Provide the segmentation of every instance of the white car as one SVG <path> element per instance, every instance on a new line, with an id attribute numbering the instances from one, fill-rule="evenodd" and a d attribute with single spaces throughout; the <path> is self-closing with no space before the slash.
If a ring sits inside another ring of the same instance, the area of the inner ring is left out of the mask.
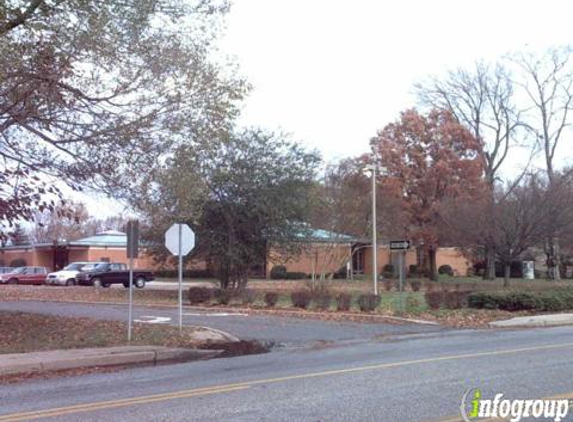
<path id="1" fill-rule="evenodd" d="M 85 267 L 89 265 L 93 265 L 98 264 L 91 262 L 75 262 L 68 265 L 59 271 L 50 273 L 46 278 L 45 283 L 47 285 L 59 285 L 72 286 L 76 284 L 76 277 L 81 270 Z"/>

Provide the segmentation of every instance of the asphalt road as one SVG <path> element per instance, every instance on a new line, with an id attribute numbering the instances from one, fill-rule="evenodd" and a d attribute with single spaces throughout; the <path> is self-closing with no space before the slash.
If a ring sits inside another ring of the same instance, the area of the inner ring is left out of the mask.
<path id="1" fill-rule="evenodd" d="M 368 421 L 460 421 L 459 410 L 462 395 L 468 388 L 480 388 L 484 398 L 500 392 L 511 398 L 537 398 L 568 394 L 573 398 L 573 327 L 523 330 L 437 330 L 425 327 L 415 333 L 413 327 L 399 329 L 378 324 L 365 324 L 362 332 L 356 326 L 354 335 L 346 334 L 350 327 L 334 328 L 326 323 L 313 321 L 301 331 L 315 329 L 315 338 L 330 337 L 330 343 L 305 342 L 306 334 L 299 336 L 293 347 L 279 347 L 269 354 L 145 368 L 138 368 L 112 373 L 29 381 L 0 387 L 0 422 L 36 419 L 67 421 Z M 59 304 L 63 312 L 75 314 L 91 311 Z M 297 320 L 287 331 L 290 338 L 301 320 Z M 93 306 L 110 317 L 110 307 Z M 36 311 L 56 313 L 55 309 L 40 308 L 35 303 Z M 247 327 L 252 317 L 240 317 Z M 384 331 L 391 335 L 369 335 Z M 219 316 L 211 319 L 239 318 Z M 572 412 L 566 420 L 573 421 Z"/>
<path id="2" fill-rule="evenodd" d="M 441 327 L 415 324 L 346 323 L 296 318 L 289 318 L 269 316 L 249 316 L 238 313 L 214 312 L 185 309 L 183 322 L 186 324 L 207 326 L 228 332 L 242 339 L 255 339 L 275 342 L 279 346 L 297 346 L 309 343 L 324 342 L 359 341 L 405 334 L 423 334 L 443 331 Z M 99 304 L 95 305 L 65 303 L 24 301 L 22 302 L 0 302 L 0 310 L 14 310 L 64 316 L 87 317 L 98 319 L 127 320 L 127 306 Z M 178 322 L 178 313 L 176 308 L 134 306 L 134 319 L 146 317 L 169 317 L 172 323 Z"/>

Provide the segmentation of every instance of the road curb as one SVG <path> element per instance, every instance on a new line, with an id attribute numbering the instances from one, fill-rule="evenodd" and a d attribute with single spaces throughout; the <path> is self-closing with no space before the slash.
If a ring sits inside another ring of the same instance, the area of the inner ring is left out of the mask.
<path id="1" fill-rule="evenodd" d="M 2 359 L 0 363 L 0 376 L 47 372 L 84 368 L 135 365 L 148 364 L 153 365 L 170 362 L 183 362 L 209 359 L 217 357 L 223 352 L 222 350 L 173 348 L 158 346 L 120 346 L 118 347 L 62 350 L 26 353 L 6 354 L 0 355 Z"/>
<path id="2" fill-rule="evenodd" d="M 530 316 L 516 317 L 509 319 L 490 322 L 489 325 L 498 328 L 505 328 L 552 327 L 573 325 L 573 313 L 564 313 L 562 314 L 532 315 Z"/>

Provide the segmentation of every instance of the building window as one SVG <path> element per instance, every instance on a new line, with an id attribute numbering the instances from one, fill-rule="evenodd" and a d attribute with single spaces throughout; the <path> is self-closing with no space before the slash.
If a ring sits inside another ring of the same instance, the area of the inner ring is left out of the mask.
<path id="1" fill-rule="evenodd" d="M 354 274 L 363 274 L 364 272 L 364 248 L 360 246 L 359 247 L 355 249 L 352 258 L 352 267 Z"/>
<path id="2" fill-rule="evenodd" d="M 110 262 L 110 258 L 108 257 L 103 257 L 99 260 L 102 262 Z"/>

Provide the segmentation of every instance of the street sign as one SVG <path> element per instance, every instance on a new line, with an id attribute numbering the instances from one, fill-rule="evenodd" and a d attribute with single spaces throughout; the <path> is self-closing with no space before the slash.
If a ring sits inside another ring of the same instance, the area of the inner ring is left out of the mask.
<path id="1" fill-rule="evenodd" d="M 126 247 L 127 257 L 129 260 L 129 295 L 128 318 L 128 341 L 131 341 L 132 335 L 133 305 L 133 275 L 134 259 L 138 258 L 139 246 L 139 220 L 129 220 L 126 225 L 127 239 L 127 243 Z"/>
<path id="2" fill-rule="evenodd" d="M 175 256 L 179 256 L 179 252 L 182 256 L 186 256 L 195 246 L 195 234 L 187 224 L 174 224 L 165 232 L 165 245 L 170 252 Z"/>
<path id="3" fill-rule="evenodd" d="M 390 241 L 389 246 L 390 250 L 406 250 L 410 248 L 410 241 L 404 240 L 400 240 L 402 241 Z"/>
<path id="4" fill-rule="evenodd" d="M 179 330 L 181 334 L 182 329 L 183 307 L 182 309 L 183 297 L 182 288 L 183 272 L 183 256 L 185 256 L 195 247 L 195 234 L 187 224 L 175 223 L 165 232 L 165 245 L 167 248 L 173 255 L 178 257 L 178 280 L 179 324 Z"/>
<path id="5" fill-rule="evenodd" d="M 129 220 L 126 225 L 127 239 L 127 258 L 138 258 L 139 246 L 139 220 Z"/>

